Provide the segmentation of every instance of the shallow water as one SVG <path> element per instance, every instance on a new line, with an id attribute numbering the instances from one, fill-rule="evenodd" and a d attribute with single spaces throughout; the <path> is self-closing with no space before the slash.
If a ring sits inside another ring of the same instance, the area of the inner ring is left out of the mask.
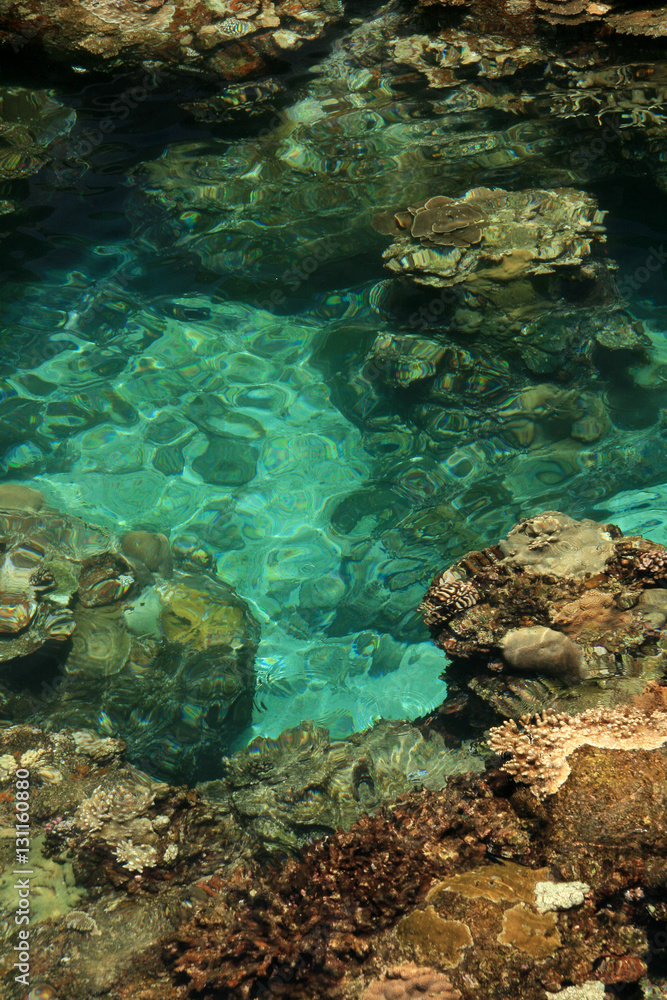
<path id="1" fill-rule="evenodd" d="M 362 69 L 339 47 L 313 68 L 300 67 L 268 88 L 266 102 L 251 116 L 241 103 L 197 108 L 209 95 L 196 85 L 152 92 L 119 113 L 117 101 L 133 91 L 131 78 L 57 85 L 49 94 L 59 104 L 53 160 L 0 192 L 17 203 L 16 211 L 2 217 L 2 478 L 37 487 L 57 509 L 118 531 L 144 529 L 166 533 L 176 551 L 203 550 L 252 608 L 262 627 L 253 723 L 237 744 L 311 720 L 337 737 L 361 730 L 377 719 L 418 718 L 443 701 L 443 655 L 433 648 L 415 610 L 433 572 L 468 550 L 492 543 L 522 516 L 547 508 L 614 522 L 662 542 L 667 457 L 659 427 L 667 382 L 664 270 L 645 270 L 647 255 L 665 239 L 666 203 L 635 152 L 642 139 L 631 129 L 604 156 L 585 154 L 597 133 L 589 120 L 553 114 L 538 78 L 530 112 L 517 116 L 511 81 L 486 91 L 469 83 L 425 95 L 413 76 L 401 81 L 377 64 Z M 376 209 L 444 191 L 460 193 L 478 184 L 508 187 L 572 185 L 592 192 L 608 215 L 606 251 L 633 282 L 629 304 L 651 337 L 650 359 L 628 370 L 627 358 L 609 358 L 601 375 L 536 365 L 532 372 L 483 343 L 455 336 L 451 370 L 441 377 L 436 405 L 425 399 L 419 380 L 387 388 L 366 364 L 375 339 L 419 332 L 409 295 L 393 291 L 380 255 L 388 242 L 369 225 Z M 571 393 L 564 418 L 557 415 L 528 446 L 510 429 L 522 391 L 545 382 Z M 589 428 L 594 397 L 601 397 L 612 422 L 599 434 L 569 432 L 579 420 Z M 103 135 L 96 126 L 111 115 L 113 128 Z"/>

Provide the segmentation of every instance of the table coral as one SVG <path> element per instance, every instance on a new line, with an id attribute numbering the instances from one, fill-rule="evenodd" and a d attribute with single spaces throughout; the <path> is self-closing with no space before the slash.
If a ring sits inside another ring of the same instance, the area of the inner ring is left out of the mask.
<path id="1" fill-rule="evenodd" d="M 502 766 L 505 771 L 520 781 L 530 785 L 533 793 L 537 798 L 544 798 L 555 793 L 565 782 L 570 772 L 567 758 L 583 745 L 614 750 L 655 749 L 664 745 L 667 740 L 667 712 L 646 713 L 628 706 L 617 709 L 589 709 L 575 716 L 546 710 L 532 720 L 528 717 L 521 718 L 521 729 L 513 719 L 490 731 L 488 742 L 495 753 L 512 755 Z"/>

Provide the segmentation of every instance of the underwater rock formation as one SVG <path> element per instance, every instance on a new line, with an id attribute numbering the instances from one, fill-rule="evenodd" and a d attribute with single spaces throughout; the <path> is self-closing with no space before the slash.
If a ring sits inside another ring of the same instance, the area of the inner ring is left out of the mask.
<path id="1" fill-rule="evenodd" d="M 453 774 L 482 770 L 483 762 L 468 746 L 449 751 L 438 733 L 428 733 L 428 739 L 415 727 L 406 723 L 379 722 L 373 728 L 344 740 L 330 740 L 327 731 L 304 722 L 300 728 L 286 731 L 277 739 L 257 738 L 245 749 L 226 759 L 226 773 L 221 780 L 200 784 L 197 790 L 226 813 L 259 844 L 267 855 L 283 855 L 296 852 L 314 839 L 350 827 L 362 814 L 374 814 L 384 804 L 417 787 L 441 790 Z"/>
<path id="2" fill-rule="evenodd" d="M 69 133 L 75 121 L 75 112 L 61 104 L 48 90 L 32 90 L 17 86 L 0 87 L 0 180 L 4 182 L 25 178 L 35 173 L 51 159 L 56 144 Z"/>
<path id="3" fill-rule="evenodd" d="M 336 0 L 276 0 L 275 4 L 266 0 L 215 3 L 210 0 L 154 0 L 139 4 L 106 0 L 93 4 L 80 0 L 45 0 L 36 9 L 21 0 L 1 0 L 0 5 L 0 46 L 34 56 L 38 51 L 54 63 L 79 65 L 92 70 L 108 70 L 120 67 L 145 70 L 144 92 L 155 88 L 168 70 L 190 71 L 214 78 L 235 80 L 264 73 L 268 64 L 309 41 L 316 40 L 341 17 L 342 5 Z"/>
<path id="4" fill-rule="evenodd" d="M 664 37 L 665 8 L 659 2 L 649 3 L 642 9 L 628 9 L 628 5 L 616 0 L 529 0 L 525 3 L 518 4 L 508 0 L 501 0 L 492 6 L 481 0 L 419 0 L 419 6 L 428 10 L 465 7 L 465 13 L 462 23 L 469 30 L 502 33 L 510 38 L 538 36 L 545 41 L 549 39 L 548 26 L 557 26 L 564 29 L 575 28 L 585 24 L 598 35 L 604 38 L 614 31 L 654 38 Z M 629 6 L 641 7 L 641 3 Z"/>
<path id="5" fill-rule="evenodd" d="M 512 350 L 512 340 L 538 348 L 551 321 L 550 314 L 576 297 L 582 310 L 588 300 L 611 305 L 616 297 L 610 281 L 615 265 L 598 254 L 597 244 L 604 239 L 603 214 L 590 196 L 570 188 L 510 192 L 500 189 L 476 188 L 455 199 L 439 195 L 395 212 L 376 215 L 373 225 L 396 236 L 383 255 L 390 273 L 419 286 L 446 290 L 444 303 L 452 334 L 482 334 Z M 629 325 L 617 302 L 618 317 L 608 307 L 607 325 Z"/>
<path id="6" fill-rule="evenodd" d="M 49 719 L 52 725 L 84 727 L 95 717 L 106 734 L 119 733 L 131 743 L 133 759 L 159 760 L 164 773 L 195 776 L 206 761 L 216 762 L 234 737 L 250 722 L 254 689 L 254 654 L 260 630 L 242 600 L 214 574 L 173 569 L 167 537 L 147 532 L 131 532 L 122 539 L 44 506 L 35 489 L 5 486 L 0 495 L 10 509 L 0 511 L 0 659 L 5 663 L 0 688 L 4 710 L 16 721 Z"/>
<path id="7" fill-rule="evenodd" d="M 667 564 L 664 547 L 637 536 L 626 538 L 617 527 L 588 520 L 577 521 L 556 512 L 547 512 L 519 522 L 497 546 L 468 554 L 434 579 L 420 607 L 436 644 L 453 660 L 447 678 L 454 698 L 462 686 L 507 718 L 552 705 L 609 706 L 627 703 L 651 679 L 662 675 L 665 654 L 663 585 Z M 525 685 L 526 699 L 521 710 L 521 692 Z M 541 684 L 544 700 L 540 705 L 538 692 Z"/>

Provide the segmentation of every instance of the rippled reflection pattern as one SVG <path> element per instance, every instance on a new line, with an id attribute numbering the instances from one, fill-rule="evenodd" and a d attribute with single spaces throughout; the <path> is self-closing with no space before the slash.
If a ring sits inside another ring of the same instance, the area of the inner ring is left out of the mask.
<path id="1" fill-rule="evenodd" d="M 380 718 L 422 715 L 444 698 L 443 657 L 432 649 L 415 610 L 434 571 L 466 551 L 493 542 L 523 515 L 558 506 L 573 515 L 611 516 L 626 530 L 659 533 L 667 460 L 663 437 L 665 340 L 661 315 L 644 325 L 649 341 L 643 359 L 597 371 L 582 347 L 561 371 L 561 332 L 573 326 L 582 343 L 598 334 L 606 320 L 556 309 L 539 334 L 520 330 L 524 351 L 506 352 L 502 340 L 477 336 L 474 321 L 450 336 L 443 301 L 420 299 L 381 270 L 386 240 L 370 225 L 374 214 L 439 194 L 461 195 L 474 186 L 579 188 L 626 169 L 637 136 L 633 124 L 651 125 L 644 142 L 660 146 L 662 117 L 648 107 L 662 94 L 663 68 L 639 94 L 640 70 L 589 68 L 564 60 L 543 76 L 539 54 L 523 51 L 533 76 L 503 75 L 501 60 L 490 50 L 471 77 L 455 70 L 456 44 L 425 59 L 422 42 L 398 37 L 398 16 L 387 12 L 335 43 L 324 61 L 299 80 L 265 128 L 224 135 L 203 127 L 138 163 L 135 148 L 123 181 L 122 206 L 131 235 L 117 242 L 77 236 L 82 252 L 73 264 L 2 288 L 4 365 L 0 373 L 0 473 L 6 480 L 34 482 L 58 508 L 119 530 L 142 529 L 168 533 L 175 558 L 201 567 L 210 561 L 253 607 L 262 625 L 254 731 L 271 737 L 307 718 L 341 736 Z M 645 109 L 623 114 L 615 146 L 602 156 L 589 155 L 594 131 L 631 93 Z M 42 94 L 53 140 L 72 129 L 76 117 Z M 110 145 L 105 143 L 91 157 L 103 174 Z M 215 294 L 172 292 L 171 280 L 181 288 L 215 287 Z M 503 309 L 522 305 L 511 288 Z M 210 107 L 224 119 L 225 104 L 213 97 Z M 206 100 L 191 108 L 206 121 Z"/>

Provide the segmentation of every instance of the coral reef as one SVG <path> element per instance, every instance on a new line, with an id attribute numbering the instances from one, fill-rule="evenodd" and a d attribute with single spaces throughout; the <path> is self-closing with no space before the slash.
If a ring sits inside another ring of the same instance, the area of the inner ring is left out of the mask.
<path id="1" fill-rule="evenodd" d="M 343 9 L 336 0 L 306 0 L 302 3 L 258 1 L 240 5 L 232 0 L 217 4 L 208 0 L 177 0 L 173 4 L 158 0 L 148 5 L 119 5 L 107 0 L 92 5 L 82 0 L 48 0 L 35 9 L 19 0 L 5 0 L 0 7 L 0 44 L 19 53 L 26 46 L 30 53 L 41 52 L 55 64 L 76 62 L 90 69 L 105 70 L 150 67 L 144 81 L 144 91 L 155 87 L 166 71 L 179 69 L 229 81 L 263 75 L 270 63 L 284 54 L 320 37 L 326 29 L 340 18 Z"/>
<path id="2" fill-rule="evenodd" d="M 537 190 L 510 192 L 500 189 L 474 188 L 457 200 L 438 196 L 407 210 L 412 223 L 406 227 L 406 213 L 400 210 L 395 216 L 394 231 L 408 228 L 410 236 L 399 236 L 384 254 L 388 269 L 395 274 L 408 277 L 419 284 L 437 287 L 451 287 L 465 282 L 467 291 L 492 298 L 494 285 L 504 287 L 507 282 L 520 281 L 566 269 L 569 279 L 595 277 L 595 262 L 591 259 L 594 243 L 604 237 L 603 215 L 591 197 L 573 189 Z M 422 250 L 415 249 L 414 238 L 422 242 Z M 442 237 L 460 242 L 439 243 Z M 452 248 L 442 251 L 439 246 Z"/>
<path id="3" fill-rule="evenodd" d="M 0 179 L 3 184 L 28 177 L 53 160 L 58 145 L 69 133 L 75 122 L 75 113 L 61 104 L 50 91 L 42 90 L 31 90 L 17 86 L 0 87 Z M 0 213 L 12 207 L 12 202 L 2 201 Z"/>
<path id="4" fill-rule="evenodd" d="M 152 757 L 160 743 L 175 749 L 162 755 L 164 773 L 196 776 L 203 762 L 214 761 L 250 720 L 254 681 L 254 656 L 259 630 L 245 603 L 214 573 L 174 572 L 167 538 L 147 531 L 131 533 L 122 540 L 75 517 L 65 517 L 43 504 L 43 497 L 32 489 L 5 486 L 6 510 L 0 510 L 3 549 L 0 559 L 0 658 L 6 665 L 0 689 L 6 709 L 16 721 L 50 719 L 52 725 L 85 728 L 91 716 L 98 718 L 104 734 L 117 733 L 130 742 L 133 759 Z M 58 679 L 38 696 L 31 690 L 31 675 L 47 668 Z M 178 732 L 178 749 L 172 742 Z"/>
<path id="5" fill-rule="evenodd" d="M 124 1000 L 178 1000 L 218 991 L 234 998 L 285 992 L 299 1000 L 432 996 L 441 1000 L 543 1000 L 544 990 L 587 989 L 586 983 L 633 983 L 645 974 L 646 937 L 642 928 L 643 896 L 623 896 L 620 890 L 637 885 L 640 870 L 653 886 L 667 878 L 667 805 L 653 793 L 653 813 L 648 814 L 646 797 L 664 764 L 664 750 L 633 752 L 590 748 L 574 752 L 570 779 L 542 803 L 495 772 L 451 778 L 439 791 L 414 791 L 350 826 L 304 846 L 301 856 L 266 867 L 256 863 L 265 853 L 260 827 L 243 827 L 212 789 L 203 786 L 198 794 L 150 781 L 123 761 L 122 746 L 81 734 L 43 733 L 31 726 L 3 730 L 2 749 L 16 760 L 48 760 L 64 774 L 58 787 L 35 781 L 32 810 L 34 824 L 47 823 L 44 850 L 57 862 L 73 865 L 79 893 L 57 920 L 38 923 L 33 975 L 72 1000 L 107 991 Z M 8 820 L 13 803 L 0 796 L 0 824 Z M 264 770 L 263 780 L 271 786 L 276 768 Z M 581 753 L 598 754 L 593 765 Z M 591 809 L 581 808 L 586 796 L 591 796 Z"/>
<path id="6" fill-rule="evenodd" d="M 326 730 L 304 723 L 301 727 L 284 732 L 277 741 L 258 737 L 244 750 L 227 759 L 225 779 L 198 785 L 201 793 L 221 807 L 271 855 L 293 853 L 316 837 L 349 827 L 363 814 L 376 812 L 383 804 L 416 787 L 440 789 L 453 774 L 482 770 L 482 760 L 468 748 L 448 752 L 439 734 L 429 733 L 427 739 L 414 727 L 407 724 L 380 722 L 371 729 L 345 740 L 331 741 Z"/>
<path id="7" fill-rule="evenodd" d="M 547 711 L 533 720 L 526 718 L 521 720 L 521 730 L 513 719 L 490 731 L 489 744 L 495 753 L 512 755 L 502 768 L 518 779 L 530 785 L 533 792 L 538 798 L 553 794 L 566 781 L 570 771 L 567 758 L 583 745 L 611 749 L 653 749 L 663 746 L 667 740 L 667 713 L 655 712 L 648 714 L 635 708 L 626 706 L 619 709 L 590 709 L 575 716 Z"/>
<path id="8" fill-rule="evenodd" d="M 660 677 L 664 668 L 665 647 L 662 590 L 664 547 L 637 537 L 624 538 L 618 528 L 549 511 L 521 521 L 495 546 L 465 556 L 435 578 L 419 607 L 436 643 L 453 661 L 446 675 L 453 700 L 464 690 L 502 716 L 514 718 L 550 707 L 571 710 L 573 699 L 582 710 L 627 704 L 642 691 L 648 681 Z M 473 606 L 455 608 L 444 580 L 478 595 Z M 539 677 L 543 694 L 534 683 Z"/>

